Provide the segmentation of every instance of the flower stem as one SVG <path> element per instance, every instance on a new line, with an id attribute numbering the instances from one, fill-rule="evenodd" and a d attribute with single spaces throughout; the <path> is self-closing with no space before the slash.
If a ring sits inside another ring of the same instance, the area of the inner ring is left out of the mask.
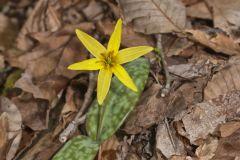
<path id="1" fill-rule="evenodd" d="M 99 141 L 100 141 L 100 136 L 102 131 L 103 125 L 103 120 L 105 111 L 105 107 L 101 105 L 99 105 L 98 108 L 98 124 L 97 131 L 96 140 Z"/>

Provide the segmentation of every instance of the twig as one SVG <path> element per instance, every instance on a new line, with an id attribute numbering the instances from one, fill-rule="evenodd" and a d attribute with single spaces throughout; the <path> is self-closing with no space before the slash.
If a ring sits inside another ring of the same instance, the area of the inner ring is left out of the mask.
<path id="1" fill-rule="evenodd" d="M 161 92 L 161 96 L 164 97 L 170 92 L 171 83 L 172 79 L 169 73 L 166 60 L 165 61 L 165 56 L 163 52 L 161 54 L 160 51 L 161 47 L 162 49 L 161 40 L 161 35 L 159 34 L 156 35 L 157 43 L 156 45 L 159 50 L 155 50 L 158 55 L 160 56 L 162 65 L 164 70 L 166 81 L 165 85 L 162 89 Z M 160 60 L 158 60 L 159 62 L 160 64 Z"/>
<path id="2" fill-rule="evenodd" d="M 94 92 L 96 85 L 96 81 L 95 74 L 92 72 L 90 72 L 89 77 L 89 85 L 87 91 L 84 96 L 84 100 L 81 108 L 77 114 L 73 121 L 71 121 L 67 127 L 65 129 L 59 136 L 59 141 L 63 143 L 67 141 L 67 138 L 73 134 L 77 129 L 78 125 L 84 122 L 86 118 L 86 115 L 83 115 L 84 112 L 89 105 L 92 100 L 92 93 Z"/>
<path id="3" fill-rule="evenodd" d="M 174 140 L 172 136 L 172 135 L 168 122 L 167 117 L 164 117 L 164 123 L 167 129 L 168 135 L 170 139 L 172 145 L 175 153 L 176 153 L 177 149 L 176 148 L 176 144 L 175 146 Z"/>

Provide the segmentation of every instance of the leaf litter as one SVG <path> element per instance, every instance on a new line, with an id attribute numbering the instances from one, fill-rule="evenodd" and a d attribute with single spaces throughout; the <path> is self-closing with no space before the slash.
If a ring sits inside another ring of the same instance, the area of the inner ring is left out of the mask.
<path id="1" fill-rule="evenodd" d="M 96 159 L 169 159 L 176 160 L 183 159 L 218 160 L 239 159 L 240 147 L 239 137 L 240 119 L 240 101 L 239 32 L 239 2 L 232 0 L 181 0 L 140 0 L 103 0 L 95 1 L 65 0 L 55 1 L 41 0 L 34 2 L 26 0 L 13 1 L 7 0 L 0 2 L 0 127 L 0 159 L 29 159 L 51 159 L 62 146 L 58 139 L 59 135 L 72 121 L 80 109 L 83 119 L 91 101 L 96 95 L 94 87 L 87 71 L 67 71 L 67 65 L 89 58 L 89 54 L 76 37 L 74 31 L 77 28 L 89 33 L 103 43 L 107 42 L 117 19 L 121 17 L 123 21 L 122 41 L 121 48 L 143 45 L 156 46 L 156 36 L 161 36 L 161 54 L 165 54 L 166 67 L 163 67 L 154 53 L 145 56 L 151 62 L 151 73 L 144 91 L 137 105 L 128 117 L 123 126 L 108 140 L 103 144 Z M 83 120 L 80 125 L 70 137 L 86 133 Z M 171 80 L 169 91 L 165 98 L 161 94 L 168 79 Z M 88 96 L 84 96 L 90 84 L 90 90 Z M 165 71 L 171 73 L 166 77 Z"/>

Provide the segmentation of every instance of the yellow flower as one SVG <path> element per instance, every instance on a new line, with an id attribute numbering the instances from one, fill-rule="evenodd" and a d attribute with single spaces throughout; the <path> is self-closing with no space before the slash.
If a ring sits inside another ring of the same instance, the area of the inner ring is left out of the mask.
<path id="1" fill-rule="evenodd" d="M 76 33 L 79 39 L 87 49 L 95 58 L 72 64 L 73 65 L 68 66 L 68 69 L 73 70 L 99 70 L 97 89 L 97 98 L 100 105 L 102 104 L 109 90 L 112 76 L 113 73 L 123 84 L 129 88 L 134 91 L 138 90 L 136 86 L 125 69 L 120 65 L 138 58 L 143 55 L 153 50 L 153 48 L 148 46 L 140 46 L 123 49 L 119 50 L 121 39 L 122 25 L 122 21 L 123 20 L 119 19 L 111 36 L 108 44 L 107 49 L 94 38 L 78 29 L 76 29 Z"/>

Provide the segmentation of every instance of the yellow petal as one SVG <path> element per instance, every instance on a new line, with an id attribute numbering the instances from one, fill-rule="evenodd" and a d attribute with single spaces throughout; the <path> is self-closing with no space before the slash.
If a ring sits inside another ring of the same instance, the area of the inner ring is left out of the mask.
<path id="1" fill-rule="evenodd" d="M 98 76 L 97 92 L 97 95 L 98 103 L 101 105 L 103 102 L 109 90 L 112 76 L 112 71 L 109 69 L 104 69 L 106 68 L 102 69 L 101 69 Z"/>
<path id="2" fill-rule="evenodd" d="M 90 59 L 80 62 L 72 64 L 68 66 L 68 69 L 73 70 L 98 70 L 104 67 L 102 63 L 98 61 L 100 60 L 96 58 L 91 58 L 93 59 Z"/>
<path id="3" fill-rule="evenodd" d="M 117 23 L 113 32 L 110 38 L 107 49 L 109 51 L 107 52 L 114 51 L 115 56 L 118 52 L 120 46 L 121 40 L 122 25 L 122 21 L 120 18 L 117 22 Z"/>
<path id="4" fill-rule="evenodd" d="M 131 78 L 127 72 L 121 65 L 118 64 L 114 66 L 113 65 L 112 70 L 113 72 L 120 81 L 129 88 L 136 92 L 138 90 L 136 86 Z"/>
<path id="5" fill-rule="evenodd" d="M 102 57 L 100 56 L 101 54 L 106 52 L 106 48 L 100 43 L 95 39 L 86 33 L 81 31 L 82 30 L 76 29 L 76 32 L 77 36 L 79 39 L 91 54 L 98 58 Z"/>
<path id="6" fill-rule="evenodd" d="M 120 50 L 117 56 L 117 63 L 121 64 L 126 63 L 133 60 L 138 58 L 149 52 L 153 50 L 153 48 L 148 46 L 136 46 L 138 47 L 133 47 Z"/>

